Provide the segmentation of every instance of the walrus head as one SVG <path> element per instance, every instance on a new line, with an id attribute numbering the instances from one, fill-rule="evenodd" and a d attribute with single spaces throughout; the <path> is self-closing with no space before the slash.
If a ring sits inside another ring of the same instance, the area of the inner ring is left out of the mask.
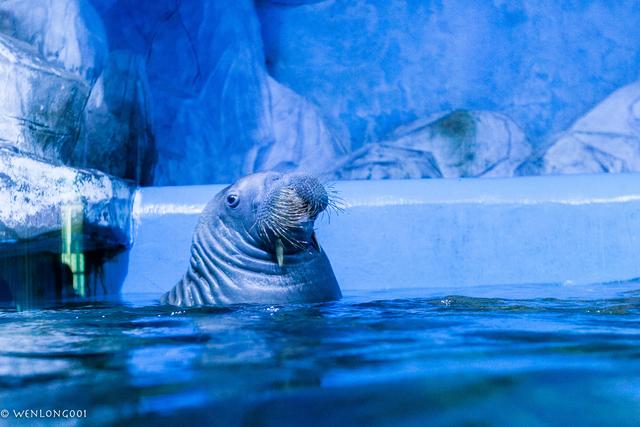
<path id="1" fill-rule="evenodd" d="M 194 234 L 190 266 L 182 280 L 162 300 L 174 305 L 210 305 L 240 302 L 264 302 L 268 303 L 324 301 L 339 298 L 341 294 L 329 262 L 317 239 L 314 229 L 315 221 L 323 211 L 336 208 L 336 200 L 316 178 L 301 174 L 284 174 L 273 172 L 264 172 L 247 176 L 222 190 L 205 208 Z"/>
<path id="2" fill-rule="evenodd" d="M 321 251 L 314 229 L 314 223 L 319 214 L 330 207 L 335 207 L 335 201 L 330 199 L 327 190 L 316 178 L 299 174 L 284 175 L 277 173 L 254 174 L 249 178 L 242 179 L 222 192 L 220 196 L 223 200 L 227 210 L 220 216 L 227 225 L 245 232 L 247 241 L 272 254 L 280 267 L 284 266 L 284 256 L 303 251 Z"/>

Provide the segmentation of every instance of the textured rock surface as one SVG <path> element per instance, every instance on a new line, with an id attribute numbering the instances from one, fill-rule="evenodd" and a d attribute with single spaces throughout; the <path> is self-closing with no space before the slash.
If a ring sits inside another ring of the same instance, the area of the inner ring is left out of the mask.
<path id="1" fill-rule="evenodd" d="M 149 104 L 145 90 L 144 69 L 140 61 L 130 55 L 116 56 L 105 69 L 107 46 L 101 22 L 91 5 L 84 0 L 0 0 L 0 76 L 3 91 L 0 100 L 0 298 L 9 299 L 22 308 L 28 307 L 37 300 L 88 297 L 118 292 L 126 274 L 127 249 L 132 245 L 132 206 L 134 187 L 129 183 L 95 170 L 72 168 L 64 165 L 79 163 L 140 181 L 150 178 L 152 156 L 153 140 L 149 132 Z"/>
<path id="2" fill-rule="evenodd" d="M 386 142 L 369 144 L 353 153 L 337 167 L 332 176 L 338 179 L 389 179 L 453 177 L 504 177 L 513 176 L 516 169 L 531 153 L 531 146 L 523 132 L 514 122 L 504 115 L 483 111 L 457 110 L 448 114 L 427 118 L 397 129 Z"/>
<path id="3" fill-rule="evenodd" d="M 93 87 L 84 112 L 84 126 L 71 163 L 75 166 L 93 168 L 120 177 L 130 179 L 139 184 L 148 185 L 152 183 L 156 156 L 154 136 L 152 130 L 151 107 L 148 92 L 147 80 L 144 62 L 140 56 L 121 51 L 115 51 L 110 54 L 109 62 Z"/>
<path id="4" fill-rule="evenodd" d="M 230 181 L 243 173 L 246 154 L 255 143 L 272 140 L 267 117 L 263 111 L 263 100 L 268 94 L 258 23 L 251 0 L 244 0 L 231 3 L 216 1 L 177 2 L 173 0 L 118 0 L 95 2 L 105 21 L 112 49 L 126 49 L 145 57 L 151 92 L 158 151 L 157 184 L 185 184 Z"/>
<path id="5" fill-rule="evenodd" d="M 74 148 L 81 125 L 83 110 L 89 91 L 87 84 L 80 78 L 59 68 L 52 66 L 38 56 L 31 47 L 11 38 L 0 35 L 0 86 L 3 92 L 0 101 L 0 141 L 11 144 L 24 151 L 52 161 L 68 160 Z"/>
<path id="6" fill-rule="evenodd" d="M 537 145 L 571 124 L 591 106 L 616 88 L 635 80 L 640 59 L 640 30 L 635 17 L 640 16 L 640 5 L 630 2 L 613 5 L 603 0 L 573 3 L 535 2 L 528 0 L 468 4 L 460 0 L 442 3 L 407 0 L 390 2 L 378 1 L 262 0 L 255 2 L 208 0 L 187 3 L 171 0 L 92 0 L 105 22 L 112 49 L 126 49 L 143 56 L 147 66 L 158 152 L 155 184 L 187 184 L 231 181 L 241 174 L 267 168 L 316 168 L 342 150 L 356 150 L 368 143 L 386 143 L 394 129 L 441 111 L 463 108 L 475 111 L 494 111 L 512 118 Z M 477 157 L 467 172 L 454 165 L 451 173 L 472 176 L 485 173 Z M 448 176 L 447 167 L 437 160 L 443 176 Z M 495 169 L 495 175 L 510 174 L 509 170 Z M 496 159 L 490 156 L 485 167 L 492 167 Z M 316 156 L 317 162 L 307 160 L 307 155 Z M 495 154 L 475 151 L 478 156 Z M 401 151 L 392 155 L 400 160 Z"/>
<path id="7" fill-rule="evenodd" d="M 371 143 L 357 150 L 340 163 L 336 170 L 328 174 L 330 178 L 340 180 L 399 179 L 441 178 L 442 174 L 435 159 L 431 153 L 422 150 L 399 146 L 392 143 Z"/>
<path id="8" fill-rule="evenodd" d="M 30 152 L 54 162 L 61 162 L 72 166 L 96 168 L 111 174 L 145 184 L 151 184 L 156 160 L 144 59 L 136 55 L 116 51 L 108 54 L 107 38 L 100 17 L 88 0 L 0 0 L 0 32 L 12 37 L 3 39 L 10 54 L 4 54 L 4 82 L 9 89 L 3 98 L 7 113 L 0 124 L 0 138 L 26 152 Z M 31 46 L 28 48 L 14 41 L 17 39 Z M 11 55 L 21 58 L 16 63 Z"/>
<path id="9" fill-rule="evenodd" d="M 91 83 L 98 77 L 105 63 L 108 50 L 106 36 L 100 17 L 88 0 L 0 0 L 0 32 L 33 45 L 46 60 L 67 70 L 76 73 Z"/>
<path id="10" fill-rule="evenodd" d="M 284 172 L 298 171 L 310 174 L 320 174 L 328 171 L 335 167 L 335 160 L 349 152 L 332 130 L 327 127 L 323 118 L 315 107 L 294 92 L 268 77 L 269 96 L 265 108 L 265 114 L 270 114 L 270 124 L 273 137 L 262 144 L 256 144 L 249 153 L 246 164 L 246 172 L 256 172 L 266 170 L 276 170 Z"/>
<path id="11" fill-rule="evenodd" d="M 0 152 L 0 245 L 12 245 L 21 240 L 42 241 L 43 249 L 60 251 L 60 246 L 50 247 L 59 241 L 62 228 L 62 209 L 66 206 L 79 206 L 83 213 L 83 231 L 87 236 L 85 249 L 106 248 L 117 246 L 129 246 L 131 242 L 131 203 L 134 189 L 127 183 L 99 172 L 51 165 L 7 147 L 1 147 Z"/>
<path id="12" fill-rule="evenodd" d="M 324 169 L 344 151 L 339 133 L 325 125 L 323 115 L 311 104 L 293 92 L 270 79 L 266 71 L 259 26 L 252 0 L 228 2 L 212 0 L 192 2 L 177 2 L 173 0 L 112 0 L 96 0 L 94 3 L 104 19 L 112 48 L 128 50 L 144 56 L 148 74 L 158 155 L 154 183 L 159 185 L 208 183 L 233 181 L 241 175 L 268 168 L 277 168 L 315 173 Z"/>
<path id="13" fill-rule="evenodd" d="M 273 77 L 319 107 L 333 128 L 346 127 L 355 148 L 364 143 L 381 141 L 396 127 L 436 112 L 458 108 L 498 111 L 514 119 L 534 141 L 541 141 L 566 128 L 589 108 L 613 90 L 637 79 L 640 66 L 640 2 L 612 2 L 601 0 L 570 2 L 534 1 L 530 0 L 475 2 L 460 0 L 441 2 L 417 0 L 379 1 L 370 0 L 330 1 L 261 0 L 257 2 L 268 67 Z"/>
<path id="14" fill-rule="evenodd" d="M 537 162 L 540 172 L 550 174 L 640 172 L 640 81 L 617 90 L 580 119 L 557 139 L 555 143 L 545 152 L 541 160 Z M 535 173 L 535 164 L 532 168 Z"/>

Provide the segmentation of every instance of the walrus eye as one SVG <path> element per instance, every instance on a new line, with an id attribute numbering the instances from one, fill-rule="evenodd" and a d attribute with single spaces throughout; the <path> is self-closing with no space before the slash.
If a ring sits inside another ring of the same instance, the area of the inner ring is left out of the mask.
<path id="1" fill-rule="evenodd" d="M 226 199 L 226 201 L 229 207 L 234 208 L 235 208 L 238 206 L 239 202 L 239 198 L 237 195 L 233 194 L 229 194 Z"/>

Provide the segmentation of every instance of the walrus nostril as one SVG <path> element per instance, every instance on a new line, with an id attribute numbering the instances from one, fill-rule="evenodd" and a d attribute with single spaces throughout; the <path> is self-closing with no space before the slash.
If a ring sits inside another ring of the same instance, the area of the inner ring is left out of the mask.
<path id="1" fill-rule="evenodd" d="M 325 188 L 316 178 L 304 175 L 293 175 L 289 181 L 289 185 L 294 189 L 296 193 L 307 205 L 309 209 L 309 215 L 313 217 L 326 209 L 329 204 L 329 197 Z"/>
<path id="2" fill-rule="evenodd" d="M 303 249 L 312 242 L 313 223 L 319 214 L 329 207 L 334 207 L 333 197 L 317 179 L 306 175 L 297 174 L 284 175 L 280 181 L 269 187 L 257 210 L 255 226 L 267 247 L 275 247 L 275 254 L 294 248 Z"/>

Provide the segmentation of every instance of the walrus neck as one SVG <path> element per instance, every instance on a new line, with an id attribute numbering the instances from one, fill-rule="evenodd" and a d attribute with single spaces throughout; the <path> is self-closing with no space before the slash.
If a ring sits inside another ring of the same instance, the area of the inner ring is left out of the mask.
<path id="1" fill-rule="evenodd" d="M 207 227 L 202 237 L 206 243 L 210 245 L 220 260 L 227 260 L 231 264 L 246 265 L 245 262 L 263 262 L 269 264 L 273 264 L 273 255 L 260 247 L 257 240 L 252 237 L 246 229 L 242 233 L 232 228 L 227 227 L 220 220 L 216 228 L 211 227 Z"/>
<path id="2" fill-rule="evenodd" d="M 282 293 L 282 299 L 295 288 L 300 288 L 300 281 L 295 278 L 299 276 L 290 272 L 306 268 L 307 264 L 316 262 L 315 258 L 306 252 L 288 257 L 289 265 L 281 268 L 274 259 L 274 255 L 258 247 L 252 239 L 247 239 L 246 235 L 226 226 L 221 220 L 216 219 L 207 223 L 203 222 L 198 227 L 194 236 L 189 267 L 179 284 L 172 290 L 169 300 L 172 304 L 191 306 L 195 305 L 228 304 L 241 300 L 252 292 L 256 301 L 261 300 L 260 295 L 264 293 L 265 298 L 273 298 L 275 293 Z"/>

